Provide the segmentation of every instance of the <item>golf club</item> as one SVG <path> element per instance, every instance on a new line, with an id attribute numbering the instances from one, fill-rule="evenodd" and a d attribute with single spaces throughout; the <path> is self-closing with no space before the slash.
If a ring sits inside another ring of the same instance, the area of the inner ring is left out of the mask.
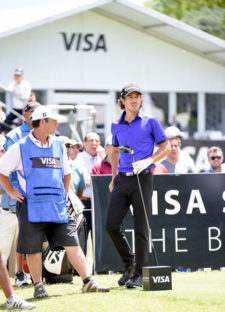
<path id="1" fill-rule="evenodd" d="M 154 259 L 155 261 L 155 265 L 157 266 L 159 265 L 157 257 L 155 248 L 153 242 L 151 234 L 151 230 L 149 222 L 148 217 L 144 200 L 142 191 L 140 181 L 139 176 L 137 173 L 137 178 L 139 189 L 140 194 L 142 202 L 145 215 L 147 227 L 149 232 L 149 236 L 152 247 Z M 120 151 L 131 154 L 133 158 L 134 163 L 135 162 L 134 153 L 133 149 L 129 146 L 125 145 L 126 146 L 121 146 L 119 147 Z"/>

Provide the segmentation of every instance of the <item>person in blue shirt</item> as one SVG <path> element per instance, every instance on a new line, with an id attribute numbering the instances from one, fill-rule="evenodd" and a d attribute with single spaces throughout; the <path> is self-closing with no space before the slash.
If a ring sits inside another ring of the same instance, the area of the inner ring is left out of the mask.
<path id="1" fill-rule="evenodd" d="M 9 132 L 6 135 L 6 143 L 4 144 L 4 148 L 6 151 L 10 148 L 9 147 L 22 138 L 28 135 L 32 128 L 32 123 L 30 117 L 31 115 L 37 107 L 41 106 L 42 105 L 38 102 L 34 101 L 32 102 L 28 102 L 23 111 L 23 116 L 25 120 L 23 121 L 22 125 L 13 129 Z"/>
<path id="2" fill-rule="evenodd" d="M 137 85 L 131 84 L 123 88 L 118 102 L 124 111 L 116 122 L 112 123 L 111 130 L 113 138 L 113 145 L 111 158 L 112 172 L 112 180 L 109 186 L 111 192 L 111 197 L 107 213 L 105 227 L 107 232 L 123 261 L 125 268 L 124 273 L 117 283 L 121 286 L 126 285 L 127 288 L 142 287 L 142 267 L 147 264 L 148 250 L 148 239 L 149 235 L 137 180 L 137 173 L 139 176 L 145 204 L 149 214 L 153 186 L 152 169 L 155 163 L 165 157 L 170 150 L 170 145 L 162 127 L 156 118 L 148 116 L 141 110 L 142 102 L 142 93 L 140 89 Z M 135 241 L 135 261 L 134 255 L 124 234 L 121 230 L 121 224 L 131 204 L 133 206 Z M 134 162 L 132 155 L 124 152 L 120 151 L 119 146 L 128 146 L 132 148 L 134 152 Z M 159 149 L 153 154 L 155 141 L 159 145 Z"/>
<path id="3" fill-rule="evenodd" d="M 23 121 L 22 125 L 13 129 L 5 135 L 6 141 L 4 145 L 5 152 L 9 149 L 10 145 L 11 146 L 22 138 L 27 136 L 30 132 L 32 128 L 32 125 L 30 117 L 31 115 L 37 107 L 42 105 L 36 101 L 32 101 L 27 103 L 23 110 L 23 115 L 25 120 Z M 0 184 L 0 188 L 3 192 L 1 204 L 1 207 L 5 210 L 5 214 L 12 214 L 11 218 L 14 223 L 14 227 L 10 228 L 16 233 L 11 233 L 11 236 L 16 235 L 18 230 L 18 223 L 15 212 L 16 212 L 16 200 L 10 197 L 3 189 Z M 26 278 L 26 276 L 23 271 L 23 261 L 24 255 L 20 253 L 16 253 L 17 271 L 15 275 L 15 282 L 16 286 L 23 286 L 28 285 Z M 16 172 L 12 172 L 10 176 L 10 180 L 13 186 L 16 188 L 18 187 L 18 180 Z"/>
<path id="4" fill-rule="evenodd" d="M 217 146 L 213 146 L 209 148 L 207 152 L 208 160 L 210 167 L 209 169 L 204 172 L 206 173 L 225 173 L 225 164 L 223 163 L 224 159 L 223 152 L 221 148 Z"/>

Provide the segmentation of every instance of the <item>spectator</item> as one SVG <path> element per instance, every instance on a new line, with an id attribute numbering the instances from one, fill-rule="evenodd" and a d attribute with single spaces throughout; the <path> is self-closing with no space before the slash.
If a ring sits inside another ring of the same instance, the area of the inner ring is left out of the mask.
<path id="1" fill-rule="evenodd" d="M 95 175 L 112 174 L 111 161 L 112 143 L 112 135 L 111 135 L 107 137 L 105 141 L 105 145 L 104 148 L 106 156 L 104 158 L 100 163 L 96 163 L 93 167 L 91 173 L 91 174 Z"/>
<path id="2" fill-rule="evenodd" d="M 25 120 L 21 126 L 15 128 L 6 135 L 7 140 L 7 144 L 5 146 L 7 151 L 9 147 L 10 146 L 16 142 L 20 139 L 28 135 L 32 128 L 32 123 L 30 117 L 34 110 L 41 105 L 41 104 L 35 101 L 33 102 L 28 102 L 26 106 L 24 107 L 23 111 L 23 115 Z"/>
<path id="3" fill-rule="evenodd" d="M 29 97 L 28 102 L 35 102 L 36 100 L 36 96 L 34 92 L 31 92 Z"/>
<path id="4" fill-rule="evenodd" d="M 13 213 L 8 209 L 10 208 L 9 201 L 7 201 L 7 205 L 5 199 L 7 194 L 5 192 L 1 185 L 0 186 L 1 201 L 0 216 L 0 244 L 1 256 L 2 262 L 3 260 L 6 265 L 12 248 L 12 246 L 16 246 L 16 242 L 18 233 L 18 222 L 16 216 L 16 212 L 15 208 Z M 5 151 L 3 148 L 6 138 L 2 135 L 0 135 L 0 157 L 4 156 Z"/>
<path id="5" fill-rule="evenodd" d="M 76 160 L 79 153 L 83 145 L 80 143 L 73 140 L 67 138 L 64 142 L 65 145 L 67 149 L 67 153 L 69 160 L 69 161 L 71 168 L 71 176 L 73 185 L 75 192 L 80 199 L 82 196 L 83 191 L 86 187 L 85 183 L 84 172 L 83 168 L 79 164 Z"/>
<path id="6" fill-rule="evenodd" d="M 83 214 L 86 219 L 87 223 L 87 234 L 92 228 L 91 205 L 91 195 L 92 191 L 91 182 L 91 177 L 90 175 L 93 167 L 96 163 L 100 163 L 101 159 L 98 153 L 99 148 L 100 144 L 100 140 L 99 135 L 93 132 L 91 132 L 86 135 L 83 145 L 84 147 L 84 151 L 78 155 L 78 158 L 82 165 L 84 169 L 85 182 L 86 186 L 86 187 L 81 198 L 83 203 L 85 207 Z"/>
<path id="7" fill-rule="evenodd" d="M 22 114 L 24 107 L 27 103 L 31 92 L 30 82 L 24 80 L 24 73 L 22 68 L 17 68 L 14 72 L 14 80 L 13 82 L 9 84 L 8 89 L 6 90 L 11 96 L 11 101 L 10 106 L 8 102 L 6 106 L 9 106 L 19 113 Z M 18 116 L 15 116 L 11 111 L 7 116 L 5 120 L 5 123 L 10 124 L 12 124 L 12 121 Z"/>
<path id="8" fill-rule="evenodd" d="M 2 202 L 1 204 L 3 211 L 2 211 L 0 223 L 2 224 L 1 229 L 2 229 L 0 235 L 1 247 L 3 255 L 3 260 L 7 261 L 11 249 L 14 244 L 14 240 L 17 238 L 18 232 L 18 223 L 16 215 L 16 200 L 12 198 L 4 191 L 2 197 Z M 40 103 L 36 102 L 29 102 L 25 107 L 23 111 L 23 115 L 25 120 L 21 126 L 15 128 L 9 132 L 6 136 L 6 143 L 3 145 L 6 151 L 16 142 L 22 138 L 28 135 L 32 128 L 30 117 L 32 113 L 36 108 L 40 106 Z M 23 261 L 24 255 L 20 253 L 16 253 L 17 265 L 17 271 L 15 277 L 15 282 L 16 286 L 23 286 L 28 285 L 26 278 L 26 276 L 23 271 Z M 16 172 L 12 172 L 10 176 L 10 180 L 14 188 L 18 188 L 18 180 Z M 5 228 L 4 224 L 7 224 L 7 229 Z M 0 184 L 0 189 L 4 190 L 3 189 Z M 9 237 L 6 239 L 4 238 Z"/>
<path id="9" fill-rule="evenodd" d="M 206 173 L 225 173 L 225 163 L 223 163 L 224 159 L 223 152 L 221 148 L 217 146 L 213 146 L 209 148 L 207 152 L 208 160 L 210 165 L 210 169 L 207 170 Z"/>
<path id="10" fill-rule="evenodd" d="M 165 132 L 169 140 L 171 148 L 171 150 L 167 156 L 161 163 L 167 169 L 168 173 L 196 173 L 194 162 L 190 156 L 190 155 L 180 149 L 181 145 L 181 141 L 182 133 L 177 127 L 171 126 L 166 129 Z"/>
<path id="11" fill-rule="evenodd" d="M 170 125 L 168 126 L 172 126 L 176 127 L 181 131 L 182 130 L 180 122 L 177 121 L 177 118 L 175 114 L 172 119 L 172 122 L 168 124 Z"/>
<path id="12" fill-rule="evenodd" d="M 163 165 L 160 163 L 155 163 L 154 167 L 153 168 L 153 174 L 167 174 L 168 172 L 164 165 Z"/>
<path id="13" fill-rule="evenodd" d="M 176 127 L 175 126 L 171 126 L 166 129 L 165 132 L 169 140 L 171 148 L 171 150 L 167 156 L 166 159 L 161 162 L 162 166 L 163 164 L 169 173 L 196 173 L 194 162 L 190 156 L 190 155 L 180 149 L 181 145 L 182 132 Z M 178 268 L 174 271 L 178 271 L 187 272 L 191 270 L 188 268 Z"/>
<path id="14" fill-rule="evenodd" d="M 31 310 L 37 306 L 34 303 L 28 302 L 19 297 L 15 295 L 11 284 L 10 281 L 6 266 L 5 265 L 4 260 L 3 262 L 1 251 L 0 252 L 0 285 L 2 288 L 4 293 L 7 300 L 6 303 L 6 307 L 7 311 Z"/>

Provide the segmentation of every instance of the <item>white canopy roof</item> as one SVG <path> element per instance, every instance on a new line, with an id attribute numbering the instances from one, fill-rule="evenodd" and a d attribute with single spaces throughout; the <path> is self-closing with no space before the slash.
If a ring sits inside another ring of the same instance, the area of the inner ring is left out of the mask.
<path id="1" fill-rule="evenodd" d="M 225 66 L 225 41 L 215 37 L 195 28 L 160 13 L 137 4 L 130 0 L 63 0 L 65 1 L 57 0 L 8 0 L 7 3 L 0 3 L 0 39 L 42 25 L 88 10 L 93 10 L 136 29 L 156 37 L 206 58 Z"/>

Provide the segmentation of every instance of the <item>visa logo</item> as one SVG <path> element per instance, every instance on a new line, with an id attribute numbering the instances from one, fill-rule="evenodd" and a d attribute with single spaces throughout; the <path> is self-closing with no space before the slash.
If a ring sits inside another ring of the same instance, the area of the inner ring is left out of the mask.
<path id="1" fill-rule="evenodd" d="M 156 283 L 169 283 L 170 281 L 170 280 L 169 276 L 152 276 L 152 278 L 155 284 Z"/>
<path id="2" fill-rule="evenodd" d="M 46 157 L 44 158 L 40 158 L 43 165 L 46 165 L 44 164 L 49 165 L 56 165 L 56 160 L 54 158 Z"/>

